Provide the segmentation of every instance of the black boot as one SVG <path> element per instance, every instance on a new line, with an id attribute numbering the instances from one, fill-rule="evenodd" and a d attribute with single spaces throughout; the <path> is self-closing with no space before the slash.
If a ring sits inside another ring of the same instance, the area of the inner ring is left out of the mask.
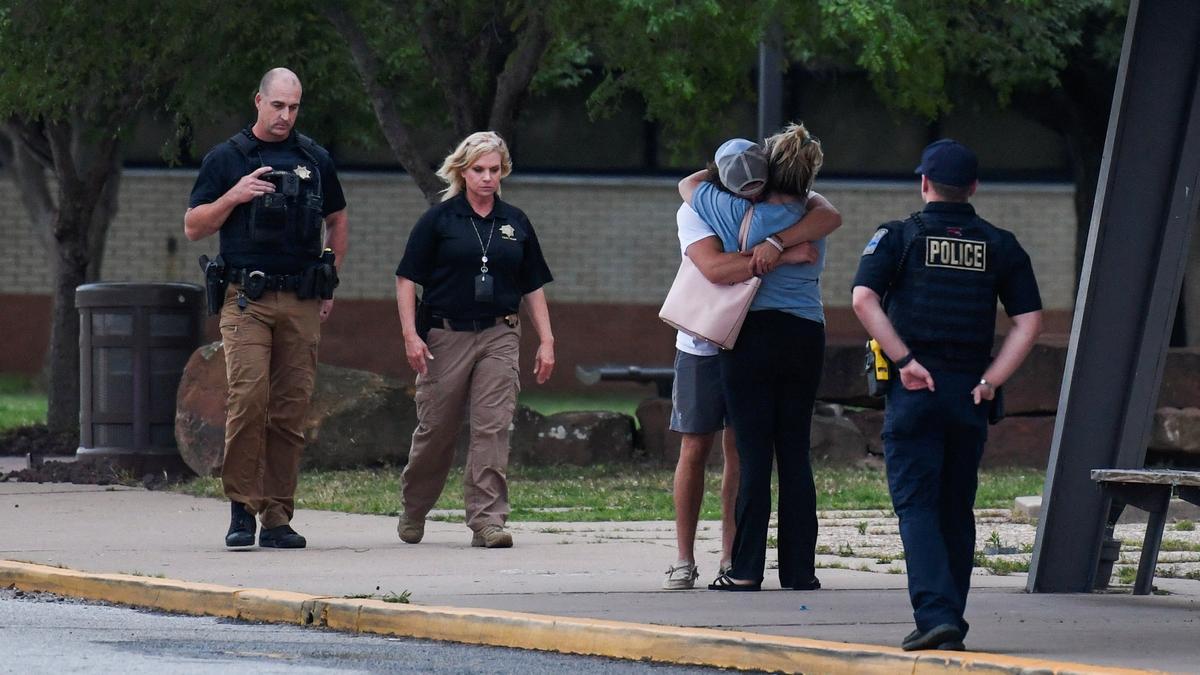
<path id="1" fill-rule="evenodd" d="M 289 548 L 298 549 L 306 547 L 306 539 L 292 529 L 288 524 L 270 528 L 263 528 L 259 535 L 259 546 L 266 548 Z"/>
<path id="2" fill-rule="evenodd" d="M 248 512 L 242 503 L 234 501 L 231 504 L 231 523 L 225 539 L 225 545 L 230 548 L 242 548 L 254 546 L 256 523 L 254 515 Z"/>

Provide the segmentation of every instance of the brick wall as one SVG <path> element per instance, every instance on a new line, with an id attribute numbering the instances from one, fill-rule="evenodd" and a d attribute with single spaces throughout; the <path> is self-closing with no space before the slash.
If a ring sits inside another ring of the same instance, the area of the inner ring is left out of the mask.
<path id="1" fill-rule="evenodd" d="M 678 264 L 674 217 L 678 202 L 673 180 L 648 178 L 534 177 L 515 175 L 507 179 L 504 197 L 523 209 L 534 222 L 556 281 L 546 288 L 552 302 L 653 305 L 661 301 Z M 182 236 L 182 216 L 194 177 L 193 171 L 128 170 L 123 179 L 118 216 L 112 226 L 104 266 L 103 280 L 199 281 L 197 255 L 216 252 L 216 237 L 192 244 Z M 385 299 L 393 295 L 394 271 L 411 227 L 426 205 L 406 175 L 350 172 L 343 177 L 350 212 L 350 254 L 339 295 L 348 299 Z M 974 202 L 981 214 L 999 226 L 1014 231 L 1032 257 L 1047 309 L 1073 308 L 1074 213 L 1070 185 L 1021 185 L 983 185 Z M 915 183 L 820 181 L 817 187 L 843 212 L 844 226 L 830 237 L 823 291 L 829 307 L 846 306 L 859 253 L 877 224 L 920 208 Z M 0 266 L 0 293 L 48 294 L 50 282 L 43 246 L 31 229 L 11 179 L 0 177 L 0 229 L 11 265 Z"/>

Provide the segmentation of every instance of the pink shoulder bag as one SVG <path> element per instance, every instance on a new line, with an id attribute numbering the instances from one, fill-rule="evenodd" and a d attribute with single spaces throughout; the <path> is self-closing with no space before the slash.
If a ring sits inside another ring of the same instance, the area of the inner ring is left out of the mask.
<path id="1" fill-rule="evenodd" d="M 757 276 L 735 283 L 719 284 L 709 281 L 685 253 L 678 271 L 659 314 L 660 319 L 675 328 L 695 337 L 709 341 L 726 350 L 733 348 L 752 301 L 761 283 Z M 744 251 L 753 209 L 752 204 L 742 219 L 739 234 L 739 251 Z"/>

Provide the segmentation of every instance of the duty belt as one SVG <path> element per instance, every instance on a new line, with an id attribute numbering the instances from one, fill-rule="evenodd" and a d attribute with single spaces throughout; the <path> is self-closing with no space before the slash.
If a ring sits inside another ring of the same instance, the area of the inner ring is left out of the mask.
<path id="1" fill-rule="evenodd" d="M 492 327 L 502 322 L 514 328 L 518 325 L 519 321 L 518 315 L 514 313 L 509 315 L 479 319 L 454 319 L 446 317 L 435 316 L 431 317 L 431 327 L 460 332 L 479 332 Z"/>
<path id="2" fill-rule="evenodd" d="M 264 285 L 263 290 L 276 291 L 297 291 L 303 278 L 303 274 L 267 274 L 259 272 L 264 278 Z M 246 268 L 236 268 L 228 271 L 226 277 L 229 283 L 245 285 L 248 278 L 257 271 Z"/>

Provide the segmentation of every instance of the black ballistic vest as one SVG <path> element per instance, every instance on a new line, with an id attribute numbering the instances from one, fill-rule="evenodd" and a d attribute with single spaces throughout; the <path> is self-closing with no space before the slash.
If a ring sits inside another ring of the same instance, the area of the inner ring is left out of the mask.
<path id="1" fill-rule="evenodd" d="M 323 200 L 316 144 L 308 137 L 296 132 L 294 149 L 304 163 L 293 169 L 280 170 L 276 168 L 260 177 L 275 184 L 275 192 L 258 196 L 248 204 L 238 205 L 221 231 L 221 252 L 233 267 L 269 267 L 271 272 L 297 272 L 319 261 L 322 251 Z M 242 130 L 228 140 L 246 159 L 248 165 L 254 168 L 264 166 L 258 141 Z"/>
<path id="2" fill-rule="evenodd" d="M 949 219 L 925 213 L 919 215 L 923 228 L 912 218 L 903 221 L 904 242 L 913 242 L 902 270 L 888 293 L 887 312 L 897 331 L 922 362 L 929 366 L 968 369 L 984 366 L 988 363 L 994 339 L 1000 265 L 1004 264 L 1000 231 L 979 217 Z"/>

